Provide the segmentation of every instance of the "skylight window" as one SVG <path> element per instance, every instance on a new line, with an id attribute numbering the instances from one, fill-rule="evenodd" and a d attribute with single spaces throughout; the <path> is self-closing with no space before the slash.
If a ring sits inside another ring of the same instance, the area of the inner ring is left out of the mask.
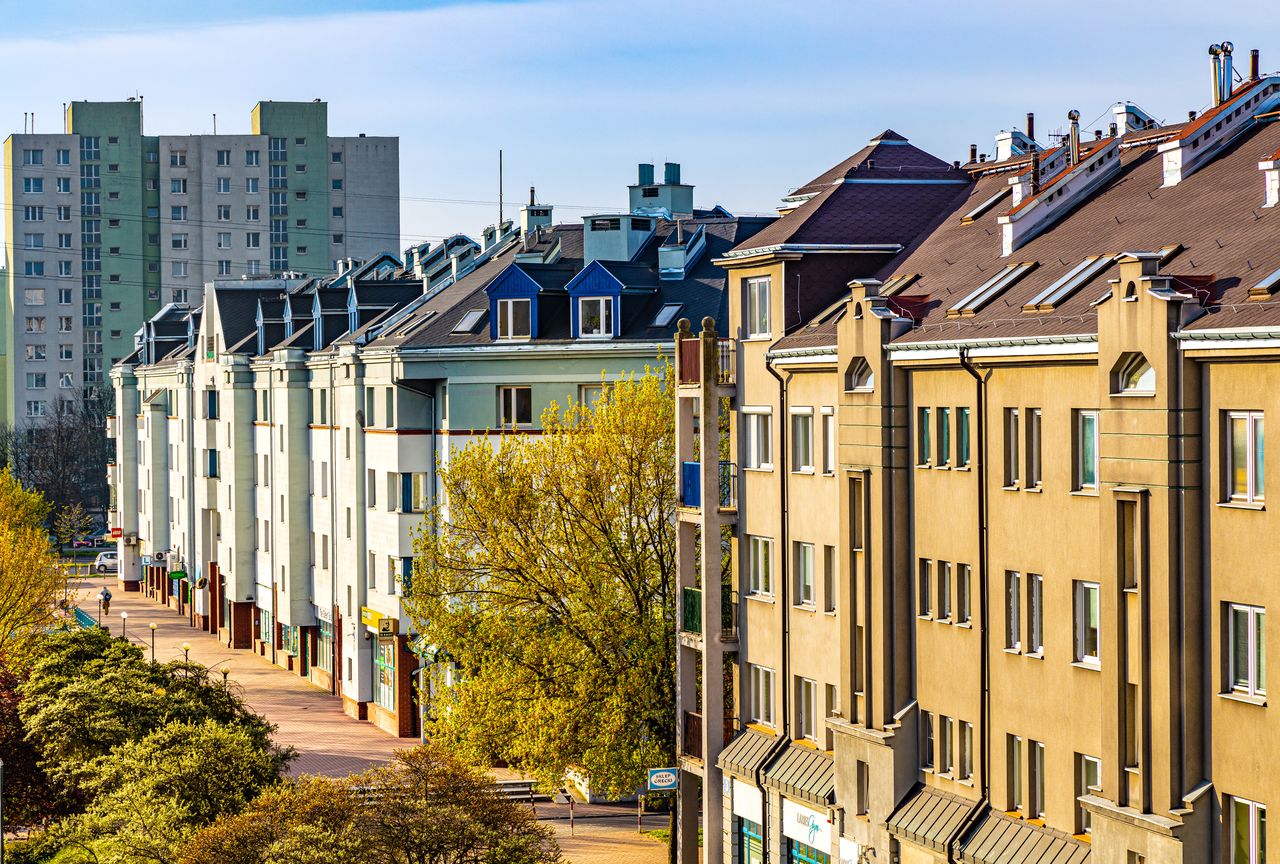
<path id="1" fill-rule="evenodd" d="M 653 320 L 652 327 L 665 327 L 669 326 L 683 306 L 683 304 L 677 303 L 664 304 L 657 313 Z"/>
<path id="2" fill-rule="evenodd" d="M 1095 255 L 1087 257 L 1031 300 L 1022 309 L 1026 312 L 1048 312 L 1112 264 L 1114 260 L 1114 255 Z"/>
<path id="3" fill-rule="evenodd" d="M 881 287 L 880 292 L 881 296 L 891 296 L 900 293 L 920 278 L 920 274 L 898 274 L 893 276 L 885 283 Z"/>
<path id="4" fill-rule="evenodd" d="M 1254 286 L 1250 288 L 1248 293 L 1250 298 L 1267 298 L 1274 294 L 1280 286 L 1280 268 L 1269 274 Z"/>
<path id="5" fill-rule="evenodd" d="M 1036 267 L 1038 263 L 1033 261 L 1009 265 L 1005 267 L 964 298 L 947 310 L 947 317 L 972 316 L 998 295 L 1002 291 L 1016 282 Z"/>
<path id="6" fill-rule="evenodd" d="M 468 310 L 458 322 L 451 332 L 455 334 L 476 332 L 477 327 L 488 310 L 481 308 Z"/>
<path id="7" fill-rule="evenodd" d="M 995 194 L 964 214 L 961 218 L 961 224 L 967 225 L 972 223 L 992 208 L 1000 201 L 1011 193 L 1012 187 L 1006 186 Z"/>

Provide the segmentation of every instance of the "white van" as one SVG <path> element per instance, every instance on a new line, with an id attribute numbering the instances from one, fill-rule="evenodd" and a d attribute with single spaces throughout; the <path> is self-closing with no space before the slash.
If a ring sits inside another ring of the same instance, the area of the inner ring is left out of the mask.
<path id="1" fill-rule="evenodd" d="M 94 565 L 94 569 L 98 574 L 114 573 L 118 571 L 118 559 L 116 551 L 105 551 L 98 554 Z"/>

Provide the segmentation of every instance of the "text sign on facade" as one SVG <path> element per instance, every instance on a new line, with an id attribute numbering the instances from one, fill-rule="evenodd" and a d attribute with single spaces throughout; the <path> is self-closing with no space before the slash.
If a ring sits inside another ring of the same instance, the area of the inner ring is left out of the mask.
<path id="1" fill-rule="evenodd" d="M 787 837 L 823 852 L 829 852 L 831 845 L 831 822 L 827 815 L 786 798 L 782 802 L 783 834 Z"/>
<path id="2" fill-rule="evenodd" d="M 648 769 L 648 791 L 671 791 L 677 789 L 678 779 L 677 768 L 670 768 Z"/>
<path id="3" fill-rule="evenodd" d="M 860 864 L 860 859 L 862 852 L 862 847 L 860 843 L 845 837 L 841 837 L 840 840 L 839 860 L 840 864 Z"/>
<path id="4" fill-rule="evenodd" d="M 377 611 L 369 607 L 361 607 L 361 620 L 362 624 L 368 627 L 375 628 L 379 626 L 380 621 L 383 616 Z"/>

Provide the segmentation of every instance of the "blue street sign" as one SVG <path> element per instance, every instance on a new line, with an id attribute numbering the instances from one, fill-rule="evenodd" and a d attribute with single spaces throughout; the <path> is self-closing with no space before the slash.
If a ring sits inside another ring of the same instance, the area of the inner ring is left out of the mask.
<path id="1" fill-rule="evenodd" d="M 648 791 L 672 791 L 678 788 L 678 773 L 677 768 L 670 768 L 648 769 Z"/>

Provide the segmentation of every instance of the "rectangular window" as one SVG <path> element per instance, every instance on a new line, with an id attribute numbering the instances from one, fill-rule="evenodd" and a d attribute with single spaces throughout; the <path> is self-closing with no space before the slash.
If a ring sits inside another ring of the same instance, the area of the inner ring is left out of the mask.
<path id="1" fill-rule="evenodd" d="M 379 638 L 373 653 L 373 692 L 375 704 L 390 711 L 396 710 L 395 691 L 395 682 L 396 640 Z"/>
<path id="2" fill-rule="evenodd" d="M 506 428 L 532 424 L 532 410 L 531 387 L 498 387 L 499 403 L 499 417 L 500 425 Z"/>
<path id="3" fill-rule="evenodd" d="M 1227 658 L 1228 678 L 1226 690 L 1253 696 L 1266 694 L 1266 665 L 1265 610 L 1261 607 L 1232 603 L 1227 603 Z"/>
<path id="4" fill-rule="evenodd" d="M 748 337 L 767 337 L 770 332 L 770 277 L 757 277 L 745 280 L 746 310 L 747 333 Z"/>
<path id="5" fill-rule="evenodd" d="M 231 150 L 220 149 L 216 151 L 216 165 L 220 167 L 230 166 L 231 162 Z"/>
<path id="6" fill-rule="evenodd" d="M 217 271 L 219 276 L 227 276 L 231 275 L 232 262 L 228 259 L 220 259 L 217 263 Z"/>
<path id="7" fill-rule="evenodd" d="M 56 178 L 56 192 L 63 194 L 71 194 L 71 178 L 67 177 Z"/>
<path id="8" fill-rule="evenodd" d="M 37 177 L 25 177 L 23 180 L 23 192 L 27 194 L 43 194 L 43 178 Z"/>
<path id="9" fill-rule="evenodd" d="M 170 152 L 170 167 L 186 167 L 186 150 L 175 150 Z"/>
<path id="10" fill-rule="evenodd" d="M 47 355 L 47 347 L 43 344 L 32 344 L 26 346 L 25 354 L 27 361 L 42 361 L 46 359 Z M 70 359 L 68 356 L 60 359 Z"/>
<path id="11" fill-rule="evenodd" d="M 1226 798 L 1229 859 L 1229 864 L 1265 864 L 1266 836 L 1266 806 L 1240 797 L 1230 796 Z"/>
<path id="12" fill-rule="evenodd" d="M 217 205 L 216 215 L 217 221 L 231 221 L 231 205 Z"/>
<path id="13" fill-rule="evenodd" d="M 58 149 L 56 152 L 56 157 L 55 161 L 57 165 L 70 165 L 70 149 Z"/>
<path id="14" fill-rule="evenodd" d="M 813 457 L 813 413 L 811 408 L 797 408 L 791 410 L 791 430 L 792 434 L 791 467 L 792 472 L 801 473 L 813 473 L 814 468 Z"/>
<path id="15" fill-rule="evenodd" d="M 947 716 L 940 714 L 938 733 L 938 773 L 950 774 L 953 769 L 952 732 L 953 720 Z"/>
<path id="16" fill-rule="evenodd" d="M 184 250 L 188 248 L 188 235 L 184 233 L 178 233 L 171 236 L 171 248 L 175 250 Z"/>
<path id="17" fill-rule="evenodd" d="M 930 407 L 919 407 L 917 411 L 916 446 L 916 464 L 922 466 L 930 464 L 932 454 L 931 450 Z"/>
<path id="18" fill-rule="evenodd" d="M 944 621 L 950 620 L 952 612 L 951 593 L 951 563 L 940 560 L 937 564 L 937 618 Z"/>
<path id="19" fill-rule="evenodd" d="M 246 248 L 261 248 L 260 236 L 260 232 L 246 232 L 245 237 L 245 242 Z"/>
<path id="20" fill-rule="evenodd" d="M 245 153 L 245 167 L 254 167 L 260 165 L 260 150 L 247 150 Z"/>
<path id="21" fill-rule="evenodd" d="M 795 572 L 795 595 L 794 604 L 812 608 L 815 604 L 814 589 L 814 547 L 812 543 L 793 542 L 793 568 Z"/>
<path id="22" fill-rule="evenodd" d="M 1075 623 L 1075 661 L 1096 666 L 1100 664 L 1100 585 L 1093 582 L 1075 581 L 1074 611 Z"/>
<path id="23" fill-rule="evenodd" d="M 498 339 L 531 339 L 531 301 L 527 299 L 506 299 L 497 301 L 498 307 Z"/>
<path id="24" fill-rule="evenodd" d="M 1019 413 L 1017 408 L 1005 408 L 1004 413 L 1004 487 L 1017 487 L 1019 480 L 1020 461 L 1019 450 Z"/>
<path id="25" fill-rule="evenodd" d="M 1020 651 L 1022 646 L 1021 635 L 1021 574 L 1014 571 L 1006 571 L 1005 578 L 1005 624 L 1006 630 L 1005 649 L 1016 651 Z"/>
<path id="26" fill-rule="evenodd" d="M 928 770 L 934 768 L 934 733 L 931 713 L 926 711 L 920 711 L 921 761 L 921 768 Z"/>
<path id="27" fill-rule="evenodd" d="M 1033 489 L 1040 488 L 1042 480 L 1041 453 L 1041 408 L 1028 408 L 1026 412 L 1026 488 Z"/>
<path id="28" fill-rule="evenodd" d="M 578 307 L 579 335 L 583 338 L 608 338 L 614 336 L 613 309 L 613 299 L 608 297 L 579 298 Z"/>
<path id="29" fill-rule="evenodd" d="M 960 781 L 967 781 L 972 778 L 973 752 L 973 727 L 971 723 L 961 720 L 958 725 L 959 740 L 958 745 L 958 757 L 956 776 Z"/>
<path id="30" fill-rule="evenodd" d="M 1264 466 L 1264 418 L 1262 412 L 1239 412 L 1233 411 L 1226 414 L 1229 445 L 1226 452 L 1227 500 L 1257 502 L 1264 500 L 1265 487 Z"/>
<path id="31" fill-rule="evenodd" d="M 838 579 L 835 546 L 823 546 L 824 568 L 824 611 L 833 614 L 836 610 L 837 588 Z"/>
<path id="32" fill-rule="evenodd" d="M 772 596 L 772 558 L 773 540 L 767 537 L 747 535 L 747 557 L 749 584 L 749 593 L 755 595 Z"/>
<path id="33" fill-rule="evenodd" d="M 1033 654 L 1039 654 L 1043 652 L 1043 578 L 1040 574 L 1028 574 L 1027 593 L 1027 652 Z"/>
<path id="34" fill-rule="evenodd" d="M 1075 414 L 1075 489 L 1080 490 L 1096 490 L 1098 486 L 1098 412 L 1091 410 L 1077 410 Z"/>
<path id="35" fill-rule="evenodd" d="M 827 475 L 835 474 L 837 443 L 836 420 L 834 408 L 824 407 L 822 411 L 823 472 Z"/>
<path id="36" fill-rule="evenodd" d="M 1077 786 L 1076 792 L 1077 798 L 1090 794 L 1101 787 L 1101 762 L 1099 758 L 1081 754 L 1076 754 Z M 1086 834 L 1091 834 L 1091 813 L 1077 800 L 1076 810 L 1077 833 Z"/>
<path id="37" fill-rule="evenodd" d="M 971 591 L 970 586 L 971 570 L 970 565 L 961 563 L 956 565 L 956 624 L 968 624 L 971 618 Z"/>
<path id="38" fill-rule="evenodd" d="M 23 149 L 23 165 L 33 166 L 36 165 L 43 165 L 43 149 Z"/>
<path id="39" fill-rule="evenodd" d="M 217 237 L 217 248 L 222 249 L 229 249 L 232 244 L 232 236 L 230 232 L 218 232 Z"/>
<path id="40" fill-rule="evenodd" d="M 216 192 L 220 194 L 229 194 L 231 191 L 231 179 L 228 177 L 218 177 L 216 180 Z"/>
<path id="41" fill-rule="evenodd" d="M 187 191 L 187 180 L 184 178 L 171 178 L 171 194 L 185 194 Z"/>
<path id="42" fill-rule="evenodd" d="M 773 670 L 750 663 L 749 668 L 750 694 L 749 715 L 751 722 L 758 723 L 769 726 L 773 726 Z"/>
<path id="43" fill-rule="evenodd" d="M 921 558 L 918 565 L 919 569 L 917 591 L 918 617 L 930 617 L 930 603 L 932 591 L 931 566 L 930 560 Z"/>
<path id="44" fill-rule="evenodd" d="M 1023 775 L 1022 756 L 1022 738 L 1011 734 L 1006 736 L 1007 744 L 1007 758 L 1006 762 L 1007 774 L 1008 803 L 1007 810 L 1012 811 L 1021 811 L 1024 804 L 1022 780 Z"/>
<path id="45" fill-rule="evenodd" d="M 1045 813 L 1045 759 L 1043 742 L 1031 741 L 1029 756 L 1030 790 L 1031 795 L 1029 803 L 1030 807 L 1028 815 L 1032 818 L 1044 819 Z"/>
<path id="46" fill-rule="evenodd" d="M 245 217 L 246 221 L 260 221 L 260 206 L 256 205 L 246 205 L 246 215 Z"/>
<path id="47" fill-rule="evenodd" d="M 171 277 L 177 278 L 188 277 L 188 261 L 171 261 Z"/>
<path id="48" fill-rule="evenodd" d="M 799 738 L 811 741 L 816 741 L 817 686 L 815 681 L 797 676 L 796 683 L 796 731 Z"/>
<path id="49" fill-rule="evenodd" d="M 245 179 L 245 190 L 247 194 L 258 194 L 260 190 L 259 187 L 259 178 L 255 177 L 251 177 Z"/>
<path id="50" fill-rule="evenodd" d="M 951 409 L 946 407 L 938 407 L 937 412 L 937 454 L 935 464 L 940 467 L 950 465 L 951 457 L 951 428 L 950 424 L 951 414 Z"/>
<path id="51" fill-rule="evenodd" d="M 772 470 L 771 447 L 771 415 L 767 409 L 743 409 L 743 420 L 745 428 L 746 448 L 745 468 L 751 469 Z"/>

